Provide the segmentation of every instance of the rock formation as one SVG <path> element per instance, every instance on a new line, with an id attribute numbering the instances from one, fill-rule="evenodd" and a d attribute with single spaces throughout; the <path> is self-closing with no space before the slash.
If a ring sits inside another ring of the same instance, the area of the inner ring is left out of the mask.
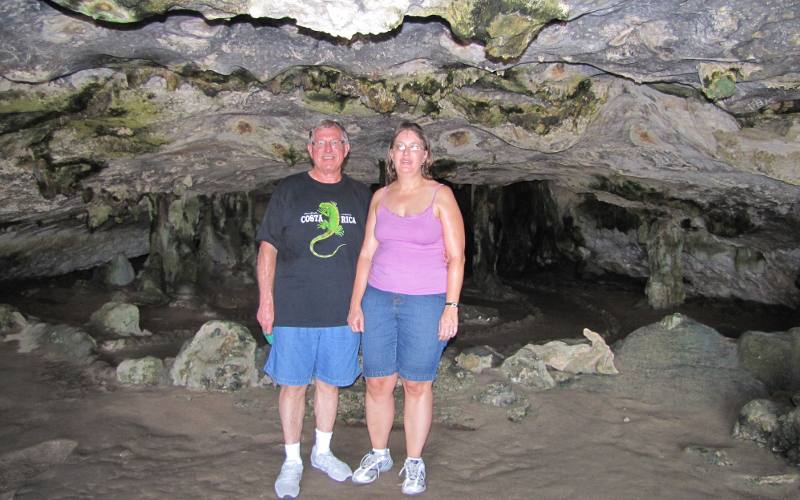
<path id="1" fill-rule="evenodd" d="M 650 305 L 667 308 L 690 296 L 733 297 L 796 307 L 800 302 L 800 72 L 800 4 L 786 0 L 764 4 L 747 0 L 505 1 L 451 0 L 286 2 L 271 0 L 52 1 L 6 0 L 0 7 L 4 20 L 0 32 L 0 280 L 52 275 L 99 266 L 121 253 L 128 258 L 151 254 L 149 277 L 170 293 L 192 292 L 190 284 L 245 269 L 254 255 L 243 237 L 254 223 L 254 206 L 268 195 L 274 181 L 307 167 L 307 130 L 322 117 L 335 116 L 348 128 L 353 148 L 346 170 L 359 179 L 376 184 L 391 129 L 404 119 L 421 122 L 432 139 L 436 175 L 463 191 L 464 207 L 490 200 L 498 210 L 476 207 L 471 223 L 477 277 L 490 288 L 495 272 L 527 271 L 561 258 L 576 262 L 591 272 L 614 272 L 647 280 Z M 493 254 L 500 246 L 530 255 L 522 264 Z M 170 261 L 201 250 L 178 271 Z M 174 225 L 173 209 L 198 216 Z M 227 233 L 221 221 L 238 218 Z"/>

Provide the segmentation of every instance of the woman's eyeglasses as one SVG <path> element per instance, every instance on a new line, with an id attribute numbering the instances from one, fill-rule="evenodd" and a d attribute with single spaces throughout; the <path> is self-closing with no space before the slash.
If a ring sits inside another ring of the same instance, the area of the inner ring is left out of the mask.
<path id="1" fill-rule="evenodd" d="M 412 152 L 418 152 L 424 150 L 423 146 L 417 143 L 408 144 L 400 143 L 396 143 L 393 145 L 393 149 L 398 152 L 404 152 L 408 150 Z"/>

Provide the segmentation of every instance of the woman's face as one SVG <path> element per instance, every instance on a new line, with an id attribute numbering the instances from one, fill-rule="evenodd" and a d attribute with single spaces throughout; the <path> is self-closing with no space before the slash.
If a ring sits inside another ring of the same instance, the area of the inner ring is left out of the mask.
<path id="1" fill-rule="evenodd" d="M 398 176 L 417 173 L 421 174 L 421 167 L 427 159 L 428 153 L 424 148 L 424 143 L 418 135 L 414 131 L 408 130 L 403 130 L 396 138 L 391 150 L 391 157 Z"/>

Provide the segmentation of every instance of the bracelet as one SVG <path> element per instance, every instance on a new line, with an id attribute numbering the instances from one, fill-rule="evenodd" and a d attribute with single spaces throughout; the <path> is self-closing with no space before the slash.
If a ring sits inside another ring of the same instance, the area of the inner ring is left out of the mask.
<path id="1" fill-rule="evenodd" d="M 445 306 L 449 307 L 458 308 L 459 304 L 456 302 L 445 302 Z"/>

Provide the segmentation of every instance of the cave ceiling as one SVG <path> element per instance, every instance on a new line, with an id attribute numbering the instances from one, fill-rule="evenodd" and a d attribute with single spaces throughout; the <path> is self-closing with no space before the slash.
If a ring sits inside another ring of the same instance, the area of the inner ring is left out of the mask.
<path id="1" fill-rule="evenodd" d="M 607 202 L 625 206 L 651 202 L 629 192 L 660 192 L 659 200 L 682 200 L 700 207 L 737 204 L 770 215 L 800 220 L 800 3 L 794 1 L 706 0 L 569 1 L 531 0 L 256 1 L 3 0 L 0 33 L 0 223 L 4 227 L 67 216 L 89 222 L 92 203 L 135 204 L 143 194 L 189 189 L 207 193 L 248 190 L 307 168 L 306 138 L 309 127 L 324 117 L 335 116 L 349 129 L 352 146 L 347 171 L 359 179 L 376 183 L 391 129 L 404 119 L 422 122 L 432 139 L 437 175 L 454 183 L 501 185 L 523 180 L 547 180 L 578 193 L 593 192 Z"/>

